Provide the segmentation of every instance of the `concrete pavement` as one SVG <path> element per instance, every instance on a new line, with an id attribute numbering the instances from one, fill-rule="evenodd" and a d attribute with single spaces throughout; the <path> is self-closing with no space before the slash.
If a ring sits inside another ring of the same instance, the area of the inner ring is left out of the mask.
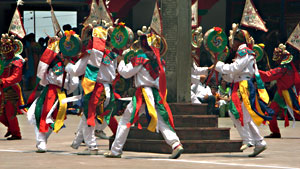
<path id="1" fill-rule="evenodd" d="M 248 158 L 247 155 L 251 153 L 253 149 L 246 150 L 242 153 L 222 153 L 200 154 L 183 154 L 178 160 L 172 160 L 168 159 L 169 154 L 142 153 L 132 152 L 124 152 L 121 159 L 109 159 L 105 158 L 101 155 L 93 156 L 79 156 L 74 153 L 85 150 L 85 146 L 81 146 L 78 150 L 74 150 L 70 147 L 80 119 L 77 115 L 69 115 L 65 123 L 67 127 L 61 130 L 58 134 L 53 133 L 48 140 L 48 148 L 49 152 L 41 154 L 35 152 L 35 141 L 34 128 L 28 123 L 25 115 L 18 115 L 19 121 L 23 138 L 22 140 L 8 141 L 3 137 L 6 132 L 6 128 L 0 124 L 0 169 L 20 168 L 24 169 L 47 168 L 60 168 L 73 169 L 82 168 L 86 169 L 93 168 L 106 168 L 133 169 L 137 168 L 141 169 L 162 168 L 166 169 L 169 168 L 175 169 L 192 168 L 208 168 L 221 169 L 228 168 L 232 169 L 239 168 L 262 168 L 283 169 L 300 168 L 300 122 L 296 122 L 296 128 L 289 127 L 283 128 L 283 121 L 279 121 L 282 135 L 282 139 L 266 139 L 268 145 L 268 149 L 260 155 L 254 158 Z M 241 139 L 229 118 L 219 118 L 219 127 L 232 127 L 231 132 L 231 139 Z M 99 149 L 103 152 L 108 151 L 108 140 L 102 140 L 98 139 Z M 269 135 L 269 128 L 266 126 L 259 126 L 262 135 Z M 108 135 L 112 135 L 108 127 L 105 131 Z"/>

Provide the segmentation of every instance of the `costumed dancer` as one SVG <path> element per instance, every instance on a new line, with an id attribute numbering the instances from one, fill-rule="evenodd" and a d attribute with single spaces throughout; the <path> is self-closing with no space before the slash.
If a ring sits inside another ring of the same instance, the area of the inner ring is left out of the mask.
<path id="1" fill-rule="evenodd" d="M 279 67 L 272 69 L 268 71 L 259 71 L 261 77 L 264 82 L 269 82 L 275 80 L 277 81 L 277 91 L 272 102 L 271 103 L 270 108 L 274 110 L 275 112 L 272 120 L 270 120 L 269 127 L 272 133 L 264 138 L 281 138 L 281 136 L 277 121 L 277 117 L 278 113 L 282 112 L 283 108 L 285 111 L 285 127 L 289 125 L 287 110 L 288 110 L 289 114 L 293 119 L 295 123 L 294 113 L 300 114 L 300 102 L 299 98 L 300 80 L 298 72 L 295 66 L 292 61 L 294 57 L 286 50 L 286 46 L 280 43 L 279 47 L 274 49 L 273 57 L 273 61 L 277 62 L 279 65 Z"/>
<path id="2" fill-rule="evenodd" d="M 21 86 L 17 83 L 22 80 L 22 71 L 23 65 L 25 61 L 20 54 L 23 49 L 22 41 L 14 39 L 14 35 L 9 36 L 8 34 L 2 34 L 1 39 L 0 54 L 1 52 L 0 69 L 0 113 L 0 122 L 5 125 L 8 129 L 4 137 L 10 137 L 6 140 L 19 140 L 22 138 L 18 122 L 16 115 L 22 113 L 27 110 L 19 109 L 19 106 L 24 104 L 24 101 Z"/>
<path id="3" fill-rule="evenodd" d="M 39 84 L 44 87 L 40 95 L 31 105 L 29 109 L 27 114 L 29 122 L 35 126 L 36 141 L 37 153 L 43 153 L 47 151 L 47 142 L 48 138 L 52 132 L 59 132 L 64 126 L 64 120 L 66 119 L 67 103 L 61 101 L 66 98 L 66 93 L 69 94 L 73 92 L 77 87 L 79 83 L 79 78 L 71 75 L 65 72 L 65 66 L 68 62 L 69 59 L 65 59 L 60 52 L 60 48 L 64 42 L 67 44 L 70 42 L 67 40 L 72 40 L 76 39 L 74 43 L 79 44 L 79 39 L 74 36 L 74 33 L 65 31 L 66 35 L 60 39 L 58 37 L 50 38 L 47 49 L 46 49 L 41 57 L 38 65 L 37 76 L 37 80 Z M 28 100 L 29 105 L 34 99 L 35 93 L 38 86 L 38 84 Z M 77 46 L 75 46 L 75 50 L 80 48 Z M 69 52 L 74 52 L 73 50 Z"/>
<path id="4" fill-rule="evenodd" d="M 116 119 L 111 116 L 114 110 L 116 110 L 115 99 L 112 87 L 112 83 L 116 76 L 117 60 L 117 54 L 111 51 L 110 37 L 108 34 L 108 26 L 104 20 L 100 25 L 94 24 L 95 25 L 92 29 L 93 39 L 89 42 L 92 44 L 91 49 L 74 65 L 69 63 L 66 67 L 67 72 L 75 76 L 79 76 L 84 75 L 81 85 L 84 91 L 83 104 L 83 113 L 82 118 L 78 127 L 78 130 L 71 146 L 73 149 L 78 149 L 83 140 L 87 147 L 83 152 L 79 152 L 78 155 L 94 155 L 98 154 L 98 149 L 95 136 L 95 127 L 99 120 L 103 124 L 107 123 L 111 129 L 113 133 L 116 133 L 118 123 Z"/>
<path id="5" fill-rule="evenodd" d="M 233 63 L 229 64 L 219 61 L 216 63 L 215 70 L 223 74 L 223 79 L 227 81 L 233 83 L 233 88 L 231 96 L 230 108 L 230 112 L 229 114 L 240 135 L 243 140 L 243 144 L 240 150 L 244 150 L 255 145 L 254 152 L 248 156 L 251 157 L 255 157 L 266 149 L 267 145 L 263 138 L 260 134 L 258 129 L 256 125 L 259 125 L 265 121 L 272 118 L 265 115 L 266 110 L 271 115 L 271 110 L 267 108 L 266 104 L 265 104 L 259 99 L 263 97 L 265 102 L 268 102 L 268 96 L 265 90 L 262 89 L 262 93 L 257 97 L 255 88 L 251 79 L 255 75 L 258 87 L 262 84 L 258 80 L 257 74 L 259 74 L 255 72 L 257 68 L 255 60 L 255 53 L 251 49 L 251 39 L 249 33 L 245 30 L 237 29 L 238 25 L 233 24 L 233 29 L 229 38 L 230 43 L 230 47 L 236 52 L 236 56 Z"/>
<path id="6" fill-rule="evenodd" d="M 173 117 L 165 97 L 166 97 L 166 85 L 164 67 L 163 69 L 164 62 L 160 57 L 160 37 L 152 33 L 144 34 L 148 28 L 143 27 L 143 32 L 139 31 L 141 45 L 143 53 L 133 57 L 127 65 L 123 60 L 119 62 L 118 71 L 124 78 L 134 77 L 136 92 L 131 101 L 127 106 L 123 115 L 119 123 L 117 133 L 114 141 L 111 147 L 111 151 L 104 154 L 105 157 L 112 158 L 121 158 L 122 150 L 129 132 L 131 125 L 137 122 L 140 114 L 145 113 L 150 117 L 150 122 L 147 129 L 152 132 L 160 131 L 166 141 L 173 149 L 172 155 L 169 157 L 174 159 L 179 157 L 183 151 L 183 148 L 177 135 L 174 130 L 174 126 Z M 137 127 L 141 128 L 140 123 Z"/>

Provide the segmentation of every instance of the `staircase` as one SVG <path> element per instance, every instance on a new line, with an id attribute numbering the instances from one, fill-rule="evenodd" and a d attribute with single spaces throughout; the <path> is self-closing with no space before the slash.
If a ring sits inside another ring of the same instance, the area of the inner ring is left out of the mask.
<path id="1" fill-rule="evenodd" d="M 243 142 L 239 140 L 230 140 L 230 128 L 218 128 L 218 117 L 215 115 L 207 115 L 207 104 L 196 104 L 178 103 L 174 103 L 169 105 L 173 114 L 176 132 L 184 148 L 184 153 L 205 153 L 228 152 L 241 152 L 240 148 Z M 141 115 L 139 121 L 145 127 L 141 130 L 136 127 L 132 127 L 128 135 L 128 137 L 123 149 L 125 151 L 147 152 L 160 153 L 171 153 L 172 151 L 171 147 L 167 145 L 160 133 L 156 133 L 150 132 L 146 129 L 147 124 L 147 120 L 145 115 Z M 110 148 L 114 138 L 110 138 Z"/>

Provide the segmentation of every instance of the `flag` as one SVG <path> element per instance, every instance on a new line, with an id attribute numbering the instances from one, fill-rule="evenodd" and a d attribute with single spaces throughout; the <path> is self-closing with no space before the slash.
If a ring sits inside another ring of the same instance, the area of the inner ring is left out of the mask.
<path id="1" fill-rule="evenodd" d="M 194 28 L 198 26 L 198 0 L 194 2 L 191 7 L 192 15 L 192 20 L 191 24 L 192 28 Z"/>
<path id="2" fill-rule="evenodd" d="M 162 35 L 162 21 L 160 11 L 159 12 L 158 0 L 156 0 L 155 6 L 152 18 L 151 24 L 150 26 L 151 28 L 156 34 L 161 35 Z"/>
<path id="3" fill-rule="evenodd" d="M 21 16 L 19 11 L 18 8 L 19 5 L 23 5 L 23 1 L 22 0 L 18 0 L 17 2 L 17 6 L 15 11 L 11 22 L 9 28 L 8 32 L 13 34 L 17 36 L 22 39 L 26 34 L 23 24 Z"/>
<path id="4" fill-rule="evenodd" d="M 268 30 L 265 25 L 265 23 L 260 16 L 257 11 L 257 10 L 254 5 L 252 1 L 253 0 L 246 0 L 244 9 L 241 21 L 241 25 L 243 26 L 252 28 L 260 30 L 267 32 Z"/>
<path id="5" fill-rule="evenodd" d="M 300 51 L 300 22 L 299 22 L 294 30 L 291 34 L 287 41 L 287 44 L 291 45 L 293 47 L 299 51 Z"/>
<path id="6" fill-rule="evenodd" d="M 63 36 L 61 30 L 61 28 L 56 17 L 52 6 L 51 3 L 49 3 L 51 7 L 51 15 L 52 25 L 53 23 L 54 34 L 60 37 L 61 37 Z"/>
<path id="7" fill-rule="evenodd" d="M 113 24 L 113 20 L 111 15 L 108 11 L 106 6 L 103 1 L 104 0 L 99 0 L 99 3 L 96 2 L 96 0 L 93 0 L 91 4 L 90 14 L 89 15 L 84 22 L 83 25 L 86 26 L 89 24 L 92 24 L 95 19 L 97 21 L 104 20 L 111 25 Z"/>

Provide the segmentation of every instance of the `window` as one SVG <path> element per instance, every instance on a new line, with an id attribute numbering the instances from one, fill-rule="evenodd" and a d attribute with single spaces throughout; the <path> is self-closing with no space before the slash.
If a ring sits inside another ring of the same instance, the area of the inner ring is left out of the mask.
<path id="1" fill-rule="evenodd" d="M 24 18 L 24 27 L 27 34 L 31 33 L 35 33 L 36 37 L 36 41 L 37 40 L 41 37 L 46 37 L 48 33 L 49 36 L 54 36 L 54 32 L 51 17 L 51 12 L 49 11 L 24 11 L 23 20 Z M 77 11 L 56 11 L 54 12 L 62 30 L 63 25 L 68 24 L 70 24 L 72 28 L 77 27 Z"/>

